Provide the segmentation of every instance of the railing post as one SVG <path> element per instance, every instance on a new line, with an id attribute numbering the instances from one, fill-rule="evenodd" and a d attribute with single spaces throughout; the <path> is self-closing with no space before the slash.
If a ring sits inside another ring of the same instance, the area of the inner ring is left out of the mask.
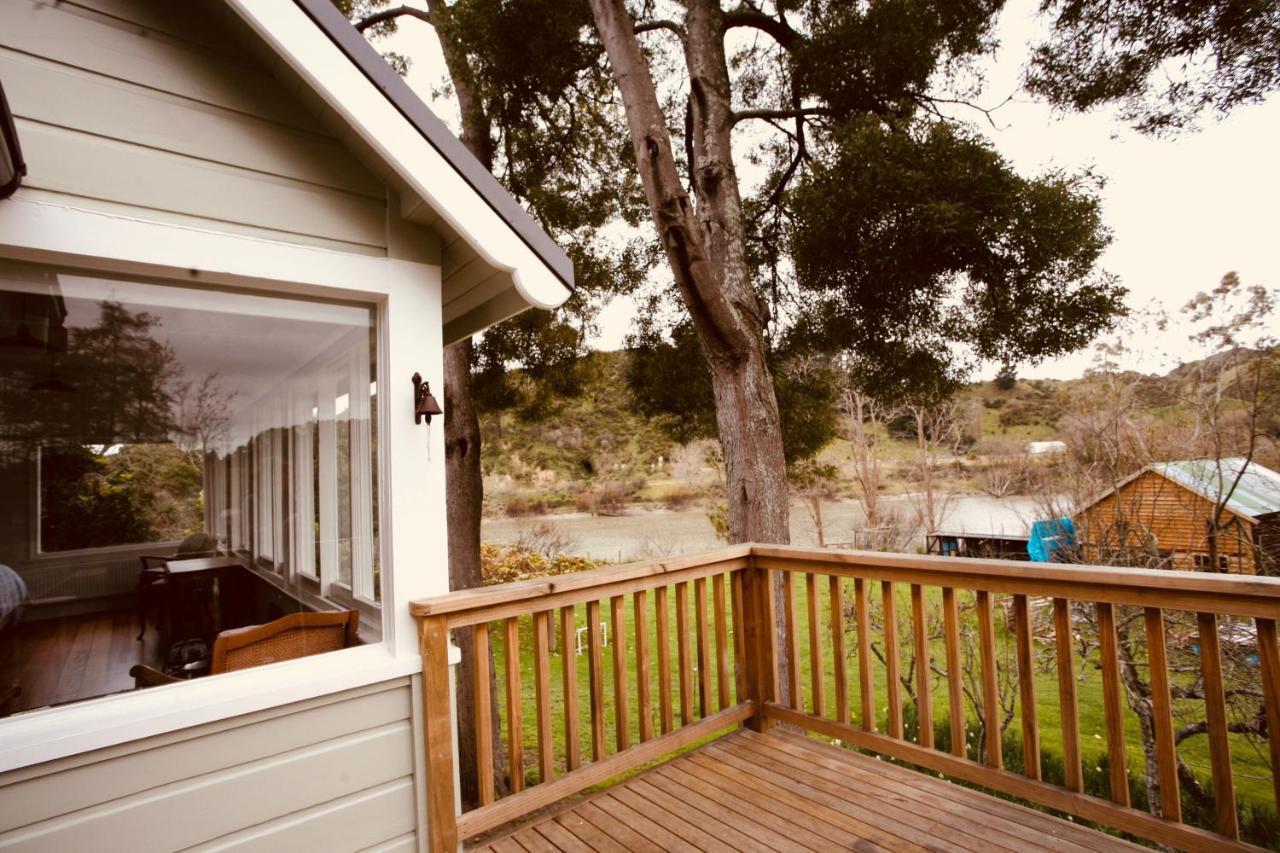
<path id="1" fill-rule="evenodd" d="M 755 731 L 765 731 L 771 725 L 764 715 L 763 703 L 777 700 L 776 634 L 774 630 L 774 593 L 768 570 L 753 566 L 742 570 L 742 583 L 744 607 L 743 620 L 744 653 L 746 658 L 746 678 L 747 698 L 757 704 L 755 714 L 745 724 Z"/>
<path id="2" fill-rule="evenodd" d="M 457 825 L 458 806 L 455 798 L 453 716 L 450 682 L 449 639 L 445 616 L 428 616 L 419 619 L 419 639 L 423 665 L 422 683 L 425 736 L 427 808 L 429 849 L 435 853 L 458 851 L 459 843 Z"/>

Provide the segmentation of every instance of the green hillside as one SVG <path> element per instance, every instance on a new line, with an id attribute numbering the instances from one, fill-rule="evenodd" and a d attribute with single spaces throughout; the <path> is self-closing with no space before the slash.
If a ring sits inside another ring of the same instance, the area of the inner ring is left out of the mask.
<path id="1" fill-rule="evenodd" d="M 570 397 L 540 390 L 535 416 L 517 408 L 482 416 L 483 466 L 486 479 L 486 512 L 517 515 L 575 509 L 596 512 L 634 502 L 681 504 L 697 498 L 720 499 L 715 442 L 702 442 L 693 448 L 678 445 L 659 421 L 634 410 L 624 378 L 628 355 L 627 351 L 589 353 L 579 363 L 581 392 Z M 972 383 L 955 398 L 956 443 L 941 454 L 946 463 L 938 473 L 948 492 L 976 492 L 985 489 L 980 473 L 990 459 L 1022 454 L 1028 442 L 1062 438 L 1063 418 L 1095 391 L 1099 380 L 1086 377 L 1069 380 L 1018 380 L 1003 389 L 992 381 Z M 1197 366 L 1189 363 L 1163 376 L 1126 375 L 1119 378 L 1135 399 L 1133 417 L 1172 425 L 1189 420 L 1188 396 Z M 885 426 L 877 450 L 885 469 L 885 493 L 905 492 L 913 488 L 915 449 L 914 424 L 904 412 Z M 819 459 L 837 467 L 836 494 L 851 494 L 851 450 L 843 430 L 819 453 Z"/>

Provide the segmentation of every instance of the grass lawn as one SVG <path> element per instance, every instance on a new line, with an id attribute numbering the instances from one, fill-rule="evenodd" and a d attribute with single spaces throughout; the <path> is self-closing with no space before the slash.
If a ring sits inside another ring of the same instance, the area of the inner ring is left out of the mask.
<path id="1" fill-rule="evenodd" d="M 567 659 L 576 676 L 580 725 L 579 740 L 584 761 L 591 760 L 589 668 L 585 634 L 581 656 L 573 648 L 556 650 L 551 659 L 551 700 L 557 776 L 565 770 L 563 662 Z M 1083 663 L 1077 648 L 1076 665 L 1079 722 L 1084 766 L 1096 766 L 1106 751 L 1102 685 L 1095 654 Z M 1242 802 L 1274 809 L 1269 761 L 1241 736 L 1232 734 L 1232 765 L 1237 797 Z M 1037 705 L 1042 751 L 1061 755 L 1061 719 L 1052 644 L 1037 641 Z M 537 737 L 531 617 L 520 619 L 521 712 L 524 736 L 526 778 L 532 784 L 537 778 Z M 610 647 L 602 649 L 605 744 L 607 755 L 616 751 L 612 624 L 608 600 L 599 608 Z M 817 585 L 827 717 L 835 717 L 835 692 L 827 580 L 823 576 Z M 802 576 L 794 579 L 802 692 L 806 709 L 812 708 L 806 588 Z M 628 666 L 629 726 L 631 744 L 639 743 L 636 671 L 636 642 L 633 599 L 627 595 L 624 608 Z M 912 658 L 910 588 L 900 583 L 895 590 L 902 674 L 908 674 Z M 673 587 L 667 597 L 673 705 L 676 726 L 680 726 L 679 656 L 677 642 L 676 595 Z M 655 732 L 660 732 L 655 602 L 652 591 L 648 596 L 649 621 L 650 696 Z M 1179 754 L 1204 783 L 1211 777 L 1207 738 L 1200 734 L 1180 744 Z M 853 619 L 846 619 L 848 662 L 849 705 L 854 724 L 860 723 L 857 648 Z M 1126 747 L 1130 777 L 1141 778 L 1144 762 L 1138 719 L 1125 704 Z M 945 648 L 941 637 L 941 591 L 933 587 L 925 592 L 933 638 L 930 653 L 936 666 L 945 667 Z M 995 597 L 998 665 L 1014 674 L 1013 638 L 1007 629 L 1001 605 L 1007 597 Z M 507 716 L 503 674 L 506 666 L 505 632 L 495 622 L 492 634 L 504 739 Z M 885 667 L 872 655 L 878 727 L 883 731 L 887 710 Z M 946 720 L 949 714 L 946 680 L 935 675 L 930 681 L 935 720 Z M 957 591 L 961 623 L 972 631 L 976 623 L 972 592 Z M 707 579 L 708 631 L 713 672 L 716 666 L 713 587 Z M 1036 636 L 1051 636 L 1048 600 L 1033 609 Z M 688 594 L 690 612 L 688 622 L 690 654 L 695 669 L 698 661 L 693 613 L 695 598 L 692 582 Z M 1202 702 L 1180 699 L 1176 704 L 1186 712 L 1186 722 L 1203 718 Z M 731 617 L 727 617 L 730 631 L 727 672 L 730 704 L 735 700 Z M 879 624 L 879 583 L 870 586 L 872 623 Z M 695 670 L 690 701 L 694 719 L 699 718 L 699 677 Z M 710 678 L 709 713 L 719 709 L 716 677 Z M 575 614 L 578 628 L 587 625 L 586 605 L 579 605 Z M 842 581 L 846 606 L 853 601 L 853 581 Z M 873 641 L 883 648 L 883 632 L 873 628 Z M 1018 731 L 1021 709 L 1017 709 L 1010 729 Z M 730 610 L 732 598 L 726 577 L 725 590 Z M 558 634 L 558 613 L 550 621 Z M 1170 640 L 1171 659 L 1177 653 Z M 910 703 L 904 691 L 904 708 Z"/>

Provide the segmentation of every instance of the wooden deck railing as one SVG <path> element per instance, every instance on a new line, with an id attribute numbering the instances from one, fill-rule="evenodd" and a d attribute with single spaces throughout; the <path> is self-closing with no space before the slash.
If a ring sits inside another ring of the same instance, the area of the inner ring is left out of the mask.
<path id="1" fill-rule="evenodd" d="M 1197 850 L 1240 846 L 1231 749 L 1241 730 L 1260 738 L 1280 730 L 1280 664 L 1275 621 L 1280 615 L 1280 580 L 1179 572 L 1051 565 L 772 546 L 736 546 L 709 555 L 633 565 L 461 592 L 414 603 L 424 660 L 429 829 L 432 849 L 455 849 L 459 838 L 471 837 L 741 723 L 760 730 L 783 723 L 1174 847 Z M 460 814 L 454 794 L 453 712 L 447 663 L 450 631 L 474 626 L 475 677 L 455 689 L 473 692 L 478 721 L 474 761 L 481 769 L 493 766 L 492 715 L 501 717 L 507 759 L 503 797 L 492 774 L 481 772 L 478 807 Z M 1193 732 L 1207 738 L 1217 832 L 1183 823 L 1174 711 L 1191 701 L 1203 709 Z M 1135 730 L 1121 681 L 1123 674 L 1149 694 L 1161 796 L 1159 816 L 1130 805 L 1130 772 L 1125 729 Z M 1224 682 L 1221 619 L 1253 621 L 1248 652 L 1258 716 L 1245 724 L 1227 719 L 1227 698 L 1251 691 Z M 1086 794 L 1077 691 L 1101 678 L 1102 729 L 1109 769 L 1109 797 Z M 970 744 L 974 708 L 984 720 L 1015 708 L 1021 746 L 1020 773 L 1008 768 L 1000 735 L 981 734 L 981 750 Z M 1043 779 L 1040 712 L 1047 705 L 1056 707 L 1063 764 L 1061 785 Z M 1173 637 L 1181 664 L 1170 668 L 1166 613 L 1174 611 L 1195 627 Z M 935 743 L 934 697 L 937 680 L 946 682 L 947 723 L 938 729 L 946 743 Z M 532 698 L 536 773 L 526 770 L 525 706 Z M 491 708 L 489 660 L 500 666 L 501 708 Z M 1280 762 L 1280 736 L 1267 739 L 1268 772 Z M 531 634 L 531 659 L 522 667 L 521 631 Z M 777 608 L 787 617 L 781 646 L 773 627 Z M 1054 670 L 1055 698 L 1035 676 Z M 1195 648 L 1199 671 L 1187 673 L 1185 648 Z M 575 645 L 580 621 L 586 625 L 583 661 Z M 559 644 L 560 670 L 553 675 L 552 642 Z M 577 690 L 583 667 L 588 687 L 585 698 Z"/>

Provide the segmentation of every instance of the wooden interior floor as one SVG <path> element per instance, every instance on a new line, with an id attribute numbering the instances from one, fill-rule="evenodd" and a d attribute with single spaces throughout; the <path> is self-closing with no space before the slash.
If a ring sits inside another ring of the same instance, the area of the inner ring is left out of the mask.
<path id="1" fill-rule="evenodd" d="M 13 713 L 129 690 L 135 686 L 128 672 L 133 665 L 142 662 L 158 665 L 157 632 L 150 626 L 143 642 L 136 641 L 137 623 L 133 609 L 110 612 L 20 623 L 4 641 L 12 647 L 4 649 L 4 684 L 17 683 L 22 689 L 10 708 Z"/>
<path id="2" fill-rule="evenodd" d="M 720 739 L 558 811 L 489 838 L 467 849 L 511 853 L 526 851 L 799 851 L 858 850 L 1016 851 L 1035 850 L 1090 851 L 1142 849 L 1114 837 L 911 770 L 797 735 L 776 731 L 764 735 L 744 730 Z"/>

